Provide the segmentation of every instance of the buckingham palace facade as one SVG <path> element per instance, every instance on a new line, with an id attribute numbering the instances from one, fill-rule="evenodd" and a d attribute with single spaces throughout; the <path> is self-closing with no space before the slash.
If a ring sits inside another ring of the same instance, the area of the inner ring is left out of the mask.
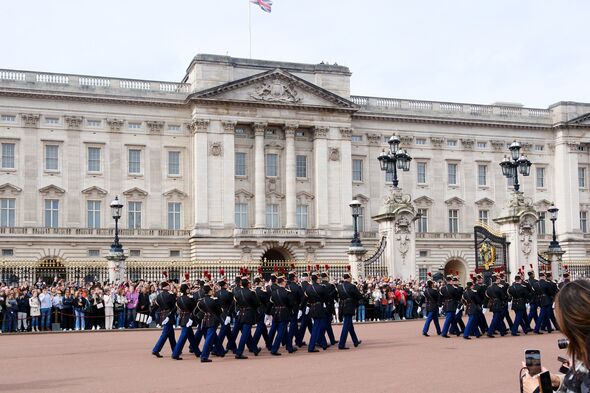
<path id="1" fill-rule="evenodd" d="M 487 105 L 360 96 L 350 95 L 350 69 L 340 65 L 288 63 L 199 54 L 192 60 L 181 83 L 9 70 L 0 70 L 0 260 L 17 264 L 50 260 L 61 264 L 104 261 L 112 240 L 114 223 L 108 205 L 116 195 L 124 202 L 121 239 L 130 261 L 251 261 L 269 260 L 344 261 L 353 231 L 349 203 L 354 198 L 363 204 L 359 230 L 366 249 L 378 246 L 378 225 L 370 218 L 377 214 L 389 187 L 377 159 L 392 134 L 399 135 L 402 147 L 412 155 L 411 171 L 401 173 L 400 186 L 412 196 L 420 217 L 415 223 L 417 276 L 452 262 L 472 271 L 474 262 L 473 225 L 480 220 L 491 226 L 509 197 L 510 187 L 499 166 L 513 140 L 519 141 L 533 164 L 531 175 L 522 181 L 521 190 L 532 200 L 541 218 L 537 224 L 540 251 L 547 247 L 552 228 L 546 211 L 553 201 L 560 211 L 556 229 L 567 260 L 582 261 L 589 255 L 588 213 L 590 209 L 590 103 L 560 102 L 542 109 L 507 103 Z"/>

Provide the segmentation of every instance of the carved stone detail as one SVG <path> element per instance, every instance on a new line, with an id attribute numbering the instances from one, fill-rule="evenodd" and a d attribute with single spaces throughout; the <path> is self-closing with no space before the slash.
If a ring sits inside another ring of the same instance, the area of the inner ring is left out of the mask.
<path id="1" fill-rule="evenodd" d="M 193 119 L 189 127 L 192 133 L 202 133 L 207 132 L 209 125 L 210 121 L 207 119 Z"/>
<path id="2" fill-rule="evenodd" d="M 294 87 L 293 82 L 288 81 L 284 81 L 277 77 L 269 81 L 264 81 L 259 84 L 251 95 L 251 97 L 257 100 L 269 102 L 292 103 L 296 103 L 301 101 L 301 97 L 298 96 L 298 93 Z"/>
<path id="3" fill-rule="evenodd" d="M 534 219 L 530 216 L 526 216 L 522 221 L 519 226 L 519 236 L 522 246 L 522 251 L 524 255 L 528 257 L 531 253 L 532 249 L 533 237 L 535 230 L 535 224 Z"/>
<path id="4" fill-rule="evenodd" d="M 566 144 L 568 148 L 568 151 L 574 153 L 578 153 L 579 151 L 578 149 L 580 145 L 580 143 L 571 141 L 567 141 Z"/>
<path id="5" fill-rule="evenodd" d="M 220 142 L 211 142 L 209 146 L 209 154 L 213 156 L 222 156 L 223 154 L 223 144 Z"/>
<path id="6" fill-rule="evenodd" d="M 83 119 L 83 117 L 79 116 L 66 116 L 64 117 L 67 127 L 70 128 L 75 129 L 79 129 L 82 123 Z"/>
<path id="7" fill-rule="evenodd" d="M 494 151 L 501 151 L 505 149 L 506 142 L 502 140 L 491 140 L 490 142 Z"/>
<path id="8" fill-rule="evenodd" d="M 107 118 L 106 121 L 112 131 L 120 131 L 120 130 L 124 123 L 124 121 L 120 119 L 112 118 Z"/>
<path id="9" fill-rule="evenodd" d="M 237 123 L 236 121 L 222 121 L 222 125 L 225 133 L 233 134 L 235 131 L 235 127 Z"/>
<path id="10" fill-rule="evenodd" d="M 414 139 L 414 137 L 410 135 L 401 135 L 399 136 L 400 140 L 400 146 L 406 147 L 410 146 L 412 142 Z"/>
<path id="11" fill-rule="evenodd" d="M 264 136 L 266 131 L 267 123 L 263 122 L 256 122 L 255 124 L 254 122 L 254 127 L 255 135 L 258 136 Z"/>
<path id="12" fill-rule="evenodd" d="M 351 140 L 352 132 L 353 132 L 352 128 L 340 128 L 340 133 L 343 140 Z"/>
<path id="13" fill-rule="evenodd" d="M 472 150 L 474 146 L 475 140 L 470 138 L 462 138 L 461 141 L 463 147 L 467 149 Z"/>
<path id="14" fill-rule="evenodd" d="M 338 148 L 331 148 L 329 154 L 329 159 L 332 161 L 339 161 L 340 157 L 340 153 Z"/>
<path id="15" fill-rule="evenodd" d="M 367 139 L 370 145 L 380 145 L 382 142 L 382 136 L 379 134 L 367 134 Z"/>
<path id="16" fill-rule="evenodd" d="M 324 126 L 318 126 L 314 127 L 314 139 L 322 139 L 326 138 L 329 131 L 329 128 Z"/>
<path id="17" fill-rule="evenodd" d="M 296 132 L 299 126 L 299 124 L 297 123 L 286 123 L 285 128 L 284 126 L 285 137 L 295 137 Z"/>
<path id="18" fill-rule="evenodd" d="M 434 148 L 441 148 L 444 141 L 444 138 L 440 137 L 430 137 L 430 140 Z"/>
<path id="19" fill-rule="evenodd" d="M 28 114 L 23 113 L 21 116 L 25 126 L 33 127 L 37 127 L 39 123 L 40 115 L 38 114 Z"/>
<path id="20" fill-rule="evenodd" d="M 160 134 L 164 126 L 164 122 L 162 121 L 146 121 L 146 123 L 149 129 L 150 133 L 156 134 Z"/>

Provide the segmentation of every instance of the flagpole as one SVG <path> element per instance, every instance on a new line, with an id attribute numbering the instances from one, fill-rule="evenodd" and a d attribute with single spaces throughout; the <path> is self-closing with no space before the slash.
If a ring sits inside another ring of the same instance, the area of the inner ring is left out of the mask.
<path id="1" fill-rule="evenodd" d="M 251 20 L 251 7 L 250 0 L 248 0 L 249 27 L 249 54 L 250 60 L 252 57 L 252 39 Z"/>

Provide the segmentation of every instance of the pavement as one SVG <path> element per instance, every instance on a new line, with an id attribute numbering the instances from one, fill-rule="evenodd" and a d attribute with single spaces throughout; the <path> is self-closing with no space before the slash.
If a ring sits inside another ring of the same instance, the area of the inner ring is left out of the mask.
<path id="1" fill-rule="evenodd" d="M 8 335 L 0 335 L 0 392 L 117 392 L 134 393 L 197 391 L 244 393 L 249 392 L 362 392 L 511 393 L 519 391 L 518 376 L 525 349 L 541 349 L 543 366 L 554 372 L 559 368 L 557 355 L 568 356 L 557 347 L 557 339 L 564 337 L 557 332 L 542 335 L 512 336 L 466 340 L 455 337 L 447 339 L 436 336 L 432 325 L 430 338 L 421 336 L 422 320 L 372 324 L 355 324 L 358 335 L 363 342 L 357 349 L 349 343 L 350 350 L 340 351 L 333 347 L 319 353 L 308 353 L 302 348 L 294 354 L 283 353 L 281 357 L 273 357 L 265 350 L 257 357 L 250 355 L 249 360 L 236 360 L 230 353 L 224 358 L 212 357 L 213 363 L 202 364 L 185 349 L 182 362 L 170 359 L 170 348 L 166 346 L 162 352 L 165 358 L 157 359 L 149 353 L 159 335 L 158 331 L 97 331 Z M 339 334 L 341 326 L 335 326 L 335 334 Z"/>

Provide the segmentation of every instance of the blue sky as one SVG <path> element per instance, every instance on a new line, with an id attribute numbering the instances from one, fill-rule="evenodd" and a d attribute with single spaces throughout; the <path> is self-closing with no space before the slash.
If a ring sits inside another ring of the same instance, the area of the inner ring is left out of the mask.
<path id="1" fill-rule="evenodd" d="M 568 100 L 590 102 L 590 30 L 587 19 L 590 14 L 590 1 L 500 0 L 486 1 L 312 0 L 274 0 L 273 13 L 268 15 L 252 5 L 252 58 L 312 63 L 326 62 L 346 65 L 352 70 L 352 94 L 418 99 L 484 103 L 500 101 L 521 103 L 526 106 L 545 107 L 555 102 Z M 0 52 L 0 68 L 6 68 L 162 80 L 180 81 L 192 57 L 197 53 L 210 53 L 242 57 L 249 57 L 248 22 L 248 0 L 170 0 L 166 1 L 136 0 L 68 1 L 19 0 L 3 2 L 0 8 L 2 45 Z"/>

